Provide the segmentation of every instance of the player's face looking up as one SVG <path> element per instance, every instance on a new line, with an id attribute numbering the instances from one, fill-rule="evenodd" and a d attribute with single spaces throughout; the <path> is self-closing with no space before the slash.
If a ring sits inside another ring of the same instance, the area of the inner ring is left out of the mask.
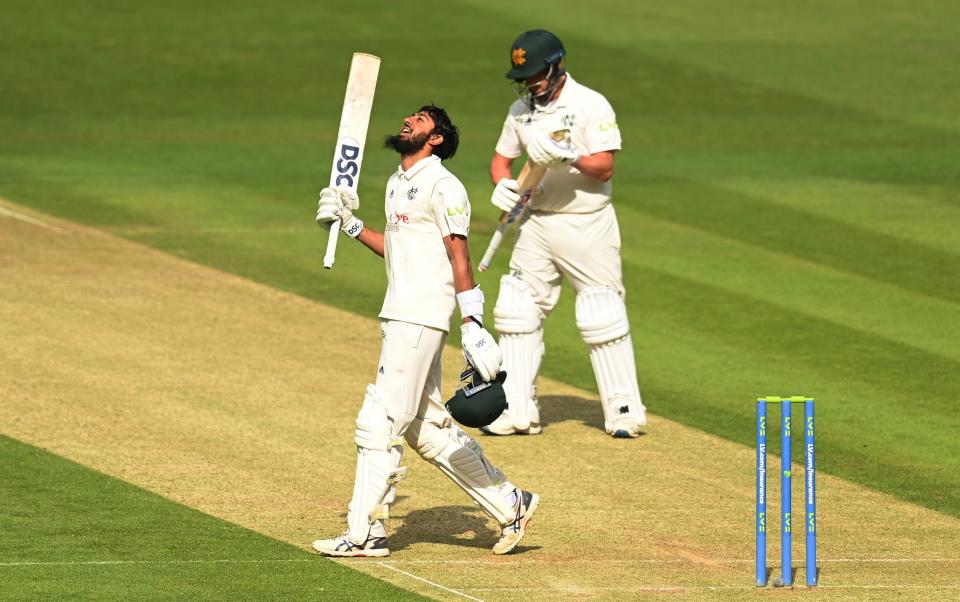
<path id="1" fill-rule="evenodd" d="M 435 124 L 431 116 L 426 111 L 420 111 L 404 119 L 400 132 L 395 135 L 387 136 L 384 141 L 385 147 L 392 149 L 403 155 L 410 155 L 424 148 L 427 143 L 439 144 L 442 140 L 442 136 L 434 133 Z"/>

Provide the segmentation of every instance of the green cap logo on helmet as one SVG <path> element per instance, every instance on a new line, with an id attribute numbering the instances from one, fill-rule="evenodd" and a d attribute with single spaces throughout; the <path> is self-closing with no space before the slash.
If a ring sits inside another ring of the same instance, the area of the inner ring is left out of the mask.
<path id="1" fill-rule="evenodd" d="M 500 416 L 507 406 L 506 396 L 502 385 L 506 378 L 507 374 L 501 371 L 492 382 L 483 382 L 472 368 L 468 368 L 461 375 L 462 387 L 446 402 L 445 406 L 453 418 L 462 425 L 473 428 L 478 428 L 489 425 Z"/>
<path id="2" fill-rule="evenodd" d="M 545 70 L 551 65 L 559 63 L 565 55 L 564 46 L 557 36 L 546 30 L 539 29 L 525 32 L 516 39 L 511 48 L 511 69 L 506 74 L 507 79 L 518 80 L 525 79 Z"/>

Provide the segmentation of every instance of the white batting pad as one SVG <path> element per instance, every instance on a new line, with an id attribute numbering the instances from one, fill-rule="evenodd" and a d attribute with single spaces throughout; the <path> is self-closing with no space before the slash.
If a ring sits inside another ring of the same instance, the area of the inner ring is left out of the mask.
<path id="1" fill-rule="evenodd" d="M 494 325 L 500 336 L 499 345 L 503 356 L 502 369 L 508 373 L 504 388 L 509 408 L 496 421 L 497 425 L 503 424 L 508 429 L 528 430 L 532 422 L 539 424 L 539 411 L 535 399 L 535 382 L 544 353 L 541 311 L 535 302 L 530 286 L 515 276 L 508 274 L 501 278 L 500 290 L 494 312 Z"/>
<path id="2" fill-rule="evenodd" d="M 507 496 L 514 488 L 506 479 L 505 475 L 486 459 L 480 446 L 466 433 L 453 424 L 444 428 L 440 428 L 431 423 L 415 418 L 405 434 L 406 441 L 426 460 L 437 466 L 453 481 L 477 502 L 482 508 L 502 525 L 508 524 L 514 519 L 515 511 L 513 504 L 508 501 Z"/>
<path id="3" fill-rule="evenodd" d="M 527 430 L 532 423 L 539 424 L 539 409 L 536 404 L 536 390 L 535 383 L 544 353 L 543 330 L 539 329 L 531 333 L 523 334 L 502 334 L 499 341 L 500 349 L 503 357 L 502 368 L 508 375 L 503 385 L 507 400 L 508 407 L 498 419 L 499 422 L 508 422 L 518 430 Z"/>
<path id="4" fill-rule="evenodd" d="M 604 413 L 605 429 L 608 433 L 612 432 L 617 418 L 629 418 L 639 426 L 646 425 L 646 409 L 643 405 L 638 384 L 631 336 L 627 335 L 615 342 L 591 347 L 590 352 L 591 361 L 597 381 Z"/>
<path id="5" fill-rule="evenodd" d="M 368 537 L 372 523 L 384 510 L 379 508 L 393 485 L 405 476 L 406 468 L 399 467 L 402 451 L 401 443 L 391 436 L 391 424 L 384 404 L 374 385 L 368 385 L 365 397 L 356 421 L 355 441 L 357 445 L 357 462 L 354 489 L 347 516 L 350 541 L 361 546 Z"/>
<path id="6" fill-rule="evenodd" d="M 585 343 L 589 346 L 591 361 L 599 389 L 606 431 L 611 433 L 618 418 L 629 419 L 640 427 L 646 423 L 645 411 L 638 386 L 635 361 L 626 308 L 618 293 L 610 288 L 596 287 L 582 290 L 577 296 L 575 309 L 577 326 Z"/>
<path id="7" fill-rule="evenodd" d="M 597 345 L 613 341 L 625 336 L 629 333 L 629 322 L 625 305 L 617 292 L 612 289 L 603 287 L 593 287 L 584 289 L 577 294 L 575 309 L 576 320 L 577 326 L 585 343 L 589 345 Z"/>
<path id="8" fill-rule="evenodd" d="M 499 334 L 519 334 L 535 332 L 541 328 L 542 320 L 541 311 L 535 301 L 530 286 L 515 276 L 508 274 L 502 277 L 497 300 L 494 310 L 494 325 Z"/>

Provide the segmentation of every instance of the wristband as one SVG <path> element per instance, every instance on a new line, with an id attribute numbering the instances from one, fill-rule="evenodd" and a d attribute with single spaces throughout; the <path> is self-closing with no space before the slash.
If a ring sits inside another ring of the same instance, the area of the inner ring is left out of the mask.
<path id="1" fill-rule="evenodd" d="M 482 325 L 484 296 L 482 291 L 477 284 L 474 288 L 458 293 L 456 296 L 462 318 L 471 318 Z"/>

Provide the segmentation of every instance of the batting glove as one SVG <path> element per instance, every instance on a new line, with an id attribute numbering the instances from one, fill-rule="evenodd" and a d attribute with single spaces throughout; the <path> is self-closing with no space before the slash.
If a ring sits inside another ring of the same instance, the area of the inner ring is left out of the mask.
<path id="1" fill-rule="evenodd" d="M 550 168 L 559 168 L 569 166 L 580 158 L 580 153 L 569 145 L 556 142 L 551 136 L 543 132 L 532 135 L 527 145 L 526 151 L 528 156 L 534 163 L 546 166 Z"/>
<path id="2" fill-rule="evenodd" d="M 517 180 L 507 178 L 503 178 L 497 184 L 491 196 L 491 203 L 503 211 L 508 212 L 512 211 L 520 199 L 519 184 Z"/>
<path id="3" fill-rule="evenodd" d="M 359 199 L 353 191 L 346 189 L 323 188 L 320 194 L 316 219 L 318 224 L 328 230 L 334 221 L 340 220 L 340 226 L 342 231 L 352 238 L 356 238 L 362 231 L 364 226 L 363 222 L 352 214 L 351 208 L 359 208 Z"/>
<path id="4" fill-rule="evenodd" d="M 484 382 L 491 382 L 499 373 L 502 360 L 501 351 L 490 333 L 474 321 L 468 321 L 461 326 L 463 353 L 464 358 L 468 364 L 474 368 Z"/>

